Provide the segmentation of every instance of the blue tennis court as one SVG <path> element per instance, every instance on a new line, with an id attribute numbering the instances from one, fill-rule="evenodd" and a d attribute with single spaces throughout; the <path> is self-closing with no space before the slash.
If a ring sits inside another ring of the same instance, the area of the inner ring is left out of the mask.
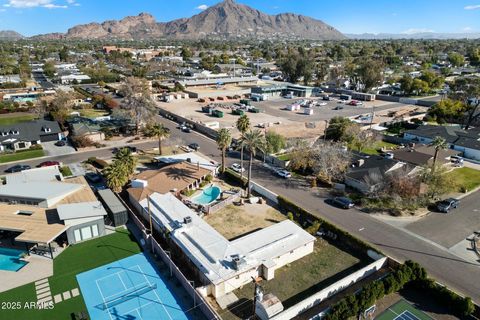
<path id="1" fill-rule="evenodd" d="M 91 319 L 100 320 L 129 319 L 127 320 L 142 319 L 146 320 L 155 319 L 173 319 L 178 320 L 195 318 L 187 315 L 188 307 L 192 308 L 192 302 L 173 293 L 167 279 L 157 270 L 144 254 L 137 254 L 130 257 L 87 271 L 76 276 Z"/>

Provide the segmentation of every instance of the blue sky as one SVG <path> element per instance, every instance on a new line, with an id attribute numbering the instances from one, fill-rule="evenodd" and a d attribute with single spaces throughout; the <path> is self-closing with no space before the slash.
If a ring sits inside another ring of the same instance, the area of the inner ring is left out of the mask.
<path id="1" fill-rule="evenodd" d="M 403 0 L 399 1 L 375 0 L 360 1 L 356 0 L 239 0 L 238 2 L 249 5 L 270 14 L 289 12 L 304 14 L 324 21 L 345 33 L 411 33 L 420 31 L 449 32 L 480 32 L 480 0 L 467 1 L 461 0 Z M 141 12 L 148 12 L 155 16 L 158 21 L 167 21 L 182 17 L 188 17 L 200 12 L 204 8 L 215 4 L 219 0 L 56 0 L 0 0 L 0 30 L 13 29 L 25 35 L 53 32 L 64 32 L 70 27 L 77 24 L 123 18 L 128 15 L 135 15 Z"/>

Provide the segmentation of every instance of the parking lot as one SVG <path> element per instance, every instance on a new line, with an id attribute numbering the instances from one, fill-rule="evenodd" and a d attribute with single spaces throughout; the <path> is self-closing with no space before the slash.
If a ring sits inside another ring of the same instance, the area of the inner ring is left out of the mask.
<path id="1" fill-rule="evenodd" d="M 387 110 L 401 108 L 408 105 L 381 101 L 365 102 L 360 106 L 353 106 L 343 103 L 338 103 L 337 99 L 329 101 L 324 101 L 319 98 L 309 98 L 309 100 L 318 101 L 318 103 L 326 103 L 326 105 L 319 105 L 312 107 L 314 113 L 310 115 L 304 114 L 304 107 L 297 111 L 292 111 L 286 110 L 288 106 L 302 99 L 301 98 L 289 99 L 275 97 L 270 100 L 252 103 L 253 106 L 261 109 L 261 113 L 255 113 L 247 112 L 251 122 L 252 126 L 259 128 L 267 128 L 290 138 L 316 138 L 324 133 L 326 121 L 336 116 L 351 117 L 355 117 L 365 115 L 370 115 L 375 109 L 375 113 Z M 218 118 L 203 112 L 201 108 L 209 103 L 199 103 L 192 99 L 174 101 L 169 103 L 161 102 L 156 102 L 159 107 L 195 122 L 202 123 L 218 122 L 221 128 L 230 128 L 235 136 L 239 134 L 235 128 L 235 124 L 239 116 L 232 114 L 232 107 L 235 101 L 216 103 L 218 110 L 223 111 L 223 117 Z"/>

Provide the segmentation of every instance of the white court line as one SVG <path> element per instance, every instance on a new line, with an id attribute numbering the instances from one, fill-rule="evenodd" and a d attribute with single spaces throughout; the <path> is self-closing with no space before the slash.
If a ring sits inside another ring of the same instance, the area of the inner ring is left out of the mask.
<path id="1" fill-rule="evenodd" d="M 106 301 L 104 297 L 100 287 L 98 283 L 98 279 L 95 280 L 96 284 L 96 285 L 100 293 L 104 304 L 106 304 Z M 107 311 L 109 315 L 109 318 L 112 320 L 113 320 L 112 316 L 108 308 L 107 307 Z"/>
<path id="2" fill-rule="evenodd" d="M 120 272 L 117 273 L 118 277 L 122 283 L 122 285 L 123 285 L 125 290 L 127 290 L 127 288 L 121 276 L 120 277 Z"/>
<path id="3" fill-rule="evenodd" d="M 157 293 L 157 289 L 153 290 L 158 300 L 161 304 L 167 314 L 170 319 L 170 320 L 174 320 L 173 319 L 166 308 L 163 302 L 160 298 Z M 139 265 L 139 268 L 141 271 L 147 282 L 151 285 L 150 281 L 148 279 L 145 275 L 143 271 Z"/>

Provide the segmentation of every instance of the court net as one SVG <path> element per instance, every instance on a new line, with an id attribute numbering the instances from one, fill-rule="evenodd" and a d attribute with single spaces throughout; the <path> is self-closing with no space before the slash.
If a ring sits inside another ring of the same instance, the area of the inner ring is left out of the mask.
<path id="1" fill-rule="evenodd" d="M 106 301 L 100 305 L 102 310 L 106 310 L 112 307 L 142 295 L 157 288 L 157 284 L 152 284 L 137 288 L 122 295 L 113 299 Z"/>

